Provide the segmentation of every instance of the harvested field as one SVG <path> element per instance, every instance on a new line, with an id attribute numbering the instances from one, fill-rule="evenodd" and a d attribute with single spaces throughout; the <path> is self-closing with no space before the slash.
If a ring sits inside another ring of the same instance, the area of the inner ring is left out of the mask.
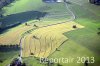
<path id="1" fill-rule="evenodd" d="M 78 29 L 79 28 L 84 28 L 84 26 L 82 26 L 74 22 L 69 22 L 65 23 L 54 25 L 49 26 L 40 28 L 33 31 L 29 34 L 25 36 L 24 37 L 22 40 L 22 44 L 21 42 L 23 50 L 22 51 L 22 56 L 24 57 L 28 57 L 34 55 L 32 56 L 39 57 L 47 57 L 51 54 L 56 50 L 57 50 L 57 48 L 61 45 L 62 45 L 63 42 L 69 39 L 67 37 L 62 34 L 65 32 L 67 32 Z M 73 28 L 73 25 L 76 25 L 77 27 L 78 28 Z"/>

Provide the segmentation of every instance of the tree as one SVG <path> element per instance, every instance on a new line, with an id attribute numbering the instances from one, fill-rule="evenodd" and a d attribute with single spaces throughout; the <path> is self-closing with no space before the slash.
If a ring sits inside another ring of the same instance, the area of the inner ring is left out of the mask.
<path id="1" fill-rule="evenodd" d="M 85 60 L 85 61 L 84 65 L 87 66 L 88 66 L 88 60 Z"/>
<path id="2" fill-rule="evenodd" d="M 88 1 L 92 4 L 95 4 L 95 0 L 90 0 Z"/>
<path id="3" fill-rule="evenodd" d="M 100 35 L 100 32 L 97 32 L 98 35 Z"/>
<path id="4" fill-rule="evenodd" d="M 90 0 L 88 1 L 92 4 L 100 5 L 100 0 Z"/>
<path id="5" fill-rule="evenodd" d="M 38 27 L 35 23 L 34 26 L 35 27 L 37 28 Z"/>
<path id="6" fill-rule="evenodd" d="M 62 66 L 62 65 L 58 63 L 57 66 Z"/>
<path id="7" fill-rule="evenodd" d="M 77 28 L 77 26 L 75 25 L 73 25 L 73 28 Z"/>
<path id="8" fill-rule="evenodd" d="M 1 7 L 0 12 L 0 18 L 3 18 L 3 15 L 4 11 Z"/>
<path id="9" fill-rule="evenodd" d="M 100 28 L 97 29 L 100 30 Z"/>
<path id="10" fill-rule="evenodd" d="M 26 26 L 29 24 L 25 23 Z"/>

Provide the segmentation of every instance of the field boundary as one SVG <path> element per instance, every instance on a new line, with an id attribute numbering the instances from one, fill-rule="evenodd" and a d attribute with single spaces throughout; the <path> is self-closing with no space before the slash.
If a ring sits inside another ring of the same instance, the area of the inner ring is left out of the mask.
<path id="1" fill-rule="evenodd" d="M 22 58 L 22 43 L 21 42 L 23 38 L 26 34 L 29 34 L 26 32 L 30 32 L 37 29 L 42 28 L 46 28 L 47 27 L 56 25 L 61 24 L 68 22 L 70 22 L 74 20 L 76 19 L 74 18 L 76 18 L 74 14 L 69 8 L 67 3 L 65 1 L 64 3 L 65 5 L 67 10 L 69 10 L 70 14 L 71 12 L 72 18 L 64 22 L 62 22 L 54 24 L 44 26 L 36 28 L 36 29 L 33 28 L 23 33 L 21 39 L 20 40 L 20 44 L 19 42 L 21 50 L 20 51 L 20 55 Z M 65 41 L 64 40 L 64 42 L 65 42 Z"/>

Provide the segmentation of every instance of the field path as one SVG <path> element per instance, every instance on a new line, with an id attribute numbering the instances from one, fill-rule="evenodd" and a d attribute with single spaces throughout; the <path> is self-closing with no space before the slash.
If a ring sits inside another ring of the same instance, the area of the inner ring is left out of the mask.
<path id="1" fill-rule="evenodd" d="M 68 21 L 69 22 L 70 22 L 72 23 L 67 23 L 67 20 L 66 22 L 63 22 L 49 25 L 45 26 L 43 26 L 33 32 L 30 33 L 33 33 L 31 35 L 31 36 L 28 38 L 30 42 L 29 44 L 27 43 L 29 45 L 31 45 L 31 46 L 32 47 L 29 46 L 29 48 L 30 49 L 24 47 L 24 49 L 27 49 L 27 53 L 28 51 L 29 50 L 35 55 L 33 56 L 40 57 L 47 57 L 55 51 L 64 41 L 68 39 L 68 38 L 62 35 L 64 32 L 67 32 L 75 29 L 72 28 L 73 25 L 77 25 L 78 25 L 78 28 L 82 28 L 84 27 L 77 24 L 76 23 L 74 24 L 74 22 L 71 22 L 72 21 L 76 18 L 74 14 L 69 8 L 67 3 L 64 3 L 66 7 L 66 8 L 72 16 Z M 27 56 L 27 54 L 25 56 L 25 54 L 21 56 L 26 57 L 31 56 L 29 52 Z M 30 39 L 30 37 L 32 37 L 32 35 L 33 34 L 33 36 L 37 37 L 35 38 L 33 39 L 32 38 Z M 20 54 L 24 54 L 22 53 L 26 50 L 22 50 L 24 51 Z M 66 26 L 70 26 L 70 27 L 66 27 Z M 55 38 L 52 37 L 56 36 L 55 37 Z M 33 40 L 34 40 L 35 41 L 30 41 Z M 35 39 L 37 38 L 38 38 L 39 39 Z M 24 44 L 25 46 L 25 43 Z M 31 44 L 34 44 L 32 45 Z"/>

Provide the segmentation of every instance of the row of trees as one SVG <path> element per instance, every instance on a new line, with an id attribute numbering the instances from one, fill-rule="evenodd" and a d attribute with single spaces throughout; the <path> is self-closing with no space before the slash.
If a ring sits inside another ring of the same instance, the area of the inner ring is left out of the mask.
<path id="1" fill-rule="evenodd" d="M 100 35 L 100 29 L 99 27 L 98 29 L 99 31 L 98 30 L 97 34 Z"/>
<path id="2" fill-rule="evenodd" d="M 7 5 L 14 1 L 15 0 L 0 0 L 0 8 L 2 8 Z"/>
<path id="3" fill-rule="evenodd" d="M 13 45 L 0 45 L 0 51 L 4 51 L 15 50 L 19 50 L 20 48 L 21 47 L 17 44 Z"/>
<path id="4" fill-rule="evenodd" d="M 91 4 L 95 4 L 100 5 L 100 0 L 90 0 L 89 1 Z"/>
<path id="5" fill-rule="evenodd" d="M 9 4 L 15 0 L 0 0 L 0 18 L 4 17 L 3 16 L 4 11 L 2 9 L 3 7 L 8 5 Z"/>
<path id="6" fill-rule="evenodd" d="M 0 29 L 2 27 L 2 23 L 3 15 L 5 11 L 4 12 L 3 7 L 8 5 L 14 1 L 15 0 L 0 0 Z"/>

